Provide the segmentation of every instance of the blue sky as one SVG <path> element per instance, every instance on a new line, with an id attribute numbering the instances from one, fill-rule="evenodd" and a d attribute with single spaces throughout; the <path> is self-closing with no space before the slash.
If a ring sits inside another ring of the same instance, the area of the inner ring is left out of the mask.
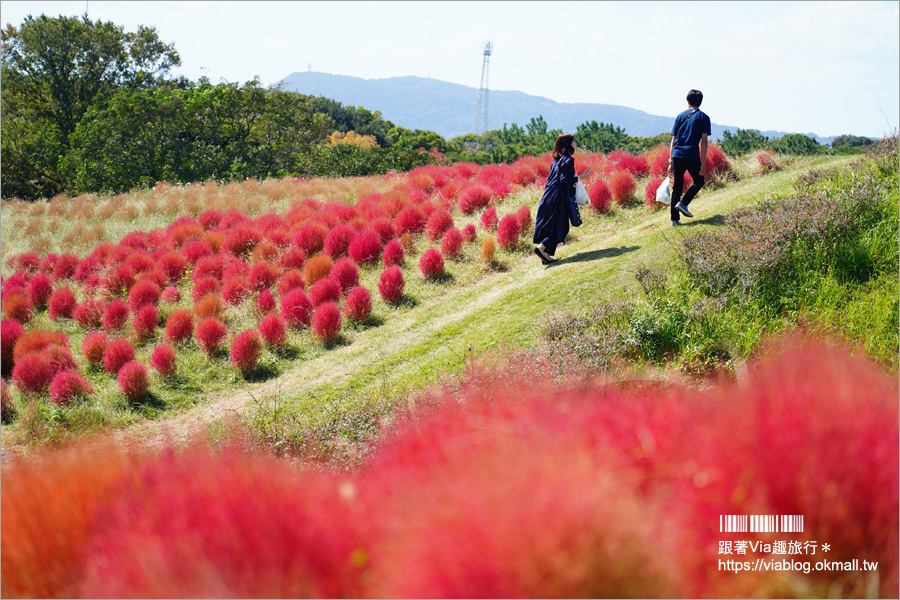
<path id="1" fill-rule="evenodd" d="M 18 26 L 27 15 L 87 15 L 95 20 L 111 21 L 132 32 L 139 24 L 156 27 L 161 40 L 174 44 L 183 59 L 179 73 L 194 79 L 206 74 L 214 81 L 245 82 L 257 75 L 264 84 L 272 84 L 293 72 L 308 70 L 373 79 L 415 75 L 478 88 L 481 75 L 483 41 L 493 42 L 489 81 L 491 90 L 517 90 L 559 101 L 625 105 L 659 115 L 674 115 L 684 108 L 687 89 L 698 88 L 706 94 L 703 107 L 714 122 L 764 130 L 794 131 L 828 136 L 848 133 L 880 137 L 900 124 L 900 1 L 884 2 L 266 2 L 18 1 L 0 2 L 1 23 Z"/>

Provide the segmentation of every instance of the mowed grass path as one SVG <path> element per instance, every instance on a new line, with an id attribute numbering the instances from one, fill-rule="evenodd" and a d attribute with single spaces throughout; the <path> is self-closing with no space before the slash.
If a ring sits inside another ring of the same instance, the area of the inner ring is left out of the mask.
<path id="1" fill-rule="evenodd" d="M 209 431 L 210 427 L 277 399 L 279 403 L 314 420 L 325 413 L 339 412 L 386 393 L 417 389 L 438 381 L 443 375 L 461 372 L 469 357 L 503 347 L 527 348 L 539 339 L 540 326 L 553 311 L 591 307 L 601 299 L 627 299 L 641 290 L 632 273 L 641 265 L 664 266 L 673 260 L 684 237 L 723 224 L 723 214 L 772 195 L 792 193 L 795 179 L 810 169 L 840 166 L 850 162 L 845 156 L 796 159 L 786 170 L 730 183 L 716 191 L 704 190 L 692 204 L 693 219 L 682 218 L 683 227 L 671 228 L 667 209 L 652 213 L 641 207 L 619 210 L 614 217 L 584 211 L 584 226 L 570 231 L 569 242 L 557 250 L 558 263 L 544 267 L 533 253 L 509 260 L 505 269 L 492 272 L 473 284 L 427 283 L 444 288 L 428 300 L 394 313 L 379 326 L 347 334 L 349 343 L 337 346 L 317 356 L 298 362 L 279 376 L 262 382 L 245 384 L 232 391 L 208 393 L 194 408 L 152 421 L 145 421 L 113 433 L 117 437 L 131 437 L 177 443 Z"/>

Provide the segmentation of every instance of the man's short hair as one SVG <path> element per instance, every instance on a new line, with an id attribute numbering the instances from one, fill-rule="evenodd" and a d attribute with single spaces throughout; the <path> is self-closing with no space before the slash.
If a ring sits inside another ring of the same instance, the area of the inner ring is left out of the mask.
<path id="1" fill-rule="evenodd" d="M 691 106 L 695 107 L 699 107 L 701 104 L 703 99 L 703 95 L 701 91 L 693 89 L 688 92 L 687 97 L 687 101 Z"/>

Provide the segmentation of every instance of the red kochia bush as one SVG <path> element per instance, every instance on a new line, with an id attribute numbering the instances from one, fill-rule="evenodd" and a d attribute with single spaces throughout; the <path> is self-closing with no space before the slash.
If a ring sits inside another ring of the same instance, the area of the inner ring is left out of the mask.
<path id="1" fill-rule="evenodd" d="M 510 251 L 517 245 L 521 231 L 518 217 L 514 214 L 508 214 L 502 218 L 498 227 L 497 240 L 499 245 L 508 251 Z"/>
<path id="2" fill-rule="evenodd" d="M 0 362 L 2 362 L 2 375 L 7 376 L 11 373 L 14 361 L 14 348 L 17 341 L 25 332 L 24 326 L 17 320 L 10 318 L 4 318 L 0 323 L 0 351 L 3 351 L 0 355 Z"/>
<path id="3" fill-rule="evenodd" d="M 407 233 L 414 235 L 424 232 L 426 222 L 426 217 L 420 208 L 415 205 L 409 205 L 402 209 L 398 214 L 395 220 L 395 224 L 398 236 Z"/>
<path id="4" fill-rule="evenodd" d="M 363 321 L 370 315 L 372 308 L 372 301 L 370 292 L 364 286 L 354 286 L 348 293 L 344 301 L 344 305 L 343 312 L 345 317 L 353 321 Z"/>
<path id="5" fill-rule="evenodd" d="M 463 214 L 470 214 L 475 211 L 487 206 L 494 193 L 490 187 L 482 184 L 474 184 L 467 187 L 459 194 L 458 201 L 458 207 Z"/>
<path id="6" fill-rule="evenodd" d="M 398 301 L 402 296 L 405 286 L 405 282 L 400 267 L 395 265 L 386 268 L 382 273 L 379 279 L 378 288 L 380 294 L 385 301 L 391 303 Z"/>
<path id="7" fill-rule="evenodd" d="M 426 236 L 429 240 L 434 241 L 441 237 L 449 228 L 453 227 L 454 223 L 452 216 L 445 208 L 438 208 L 432 212 L 428 219 L 426 226 Z"/>
<path id="8" fill-rule="evenodd" d="M 161 287 L 152 281 L 142 280 L 135 283 L 129 291 L 128 296 L 128 307 L 131 312 L 137 312 L 138 309 L 146 305 L 151 305 L 155 306 L 159 300 L 161 292 Z"/>
<path id="9" fill-rule="evenodd" d="M 311 314 L 313 309 L 313 305 L 306 293 L 300 288 L 294 288 L 288 292 L 282 297 L 280 305 L 281 315 L 289 327 L 298 328 L 309 325 Z"/>
<path id="10" fill-rule="evenodd" d="M 227 328 L 222 321 L 215 317 L 210 317 L 203 320 L 197 325 L 195 335 L 201 349 L 207 353 L 211 353 L 218 349 L 227 332 Z"/>
<path id="11" fill-rule="evenodd" d="M 230 305 L 240 305 L 251 293 L 251 288 L 246 278 L 241 276 L 234 276 L 223 281 L 222 290 L 222 296 Z"/>
<path id="12" fill-rule="evenodd" d="M 210 276 L 204 276 L 196 281 L 193 286 L 191 293 L 191 298 L 195 303 L 205 296 L 214 292 L 218 292 L 219 288 L 219 281 L 217 278 Z"/>
<path id="13" fill-rule="evenodd" d="M 77 255 L 70 253 L 66 253 L 61 255 L 55 264 L 53 269 L 52 276 L 54 280 L 68 279 L 72 279 L 80 263 L 80 260 Z"/>
<path id="14" fill-rule="evenodd" d="M 283 345 L 287 340 L 287 334 L 285 321 L 281 316 L 275 313 L 269 313 L 262 318 L 258 327 L 261 336 L 270 347 L 277 347 Z"/>
<path id="15" fill-rule="evenodd" d="M 396 240 L 390 240 L 385 246 L 383 254 L 383 263 L 385 267 L 401 265 L 404 260 L 404 250 L 402 244 Z"/>
<path id="16" fill-rule="evenodd" d="M 135 351 L 133 346 L 128 340 L 122 339 L 114 339 L 108 343 L 104 351 L 103 362 L 104 369 L 109 373 L 116 374 L 124 364 L 135 359 Z"/>
<path id="17" fill-rule="evenodd" d="M 613 200 L 619 204 L 623 204 L 631 198 L 635 190 L 636 184 L 634 177 L 629 171 L 617 171 L 611 177 L 609 183 L 609 187 Z"/>
<path id="18" fill-rule="evenodd" d="M 93 394 L 94 390 L 90 383 L 79 373 L 72 371 L 64 371 L 55 375 L 50 386 L 50 395 L 54 403 L 58 405 L 67 405 L 74 399 L 88 396 Z"/>
<path id="19" fill-rule="evenodd" d="M 73 313 L 74 318 L 83 328 L 93 328 L 100 327 L 102 322 L 105 307 L 102 301 L 93 298 L 89 298 L 77 305 Z"/>
<path id="20" fill-rule="evenodd" d="M 311 470 L 298 471 L 283 461 L 232 451 L 214 453 L 200 449 L 174 453 L 161 453 L 140 470 L 140 484 L 128 487 L 98 515 L 95 542 L 84 569 L 84 597 L 159 597 L 169 595 L 184 597 L 233 597 L 350 598 L 366 596 L 361 580 L 367 565 L 363 530 L 355 512 L 359 504 L 346 498 L 348 487 L 340 477 Z"/>
<path id="21" fill-rule="evenodd" d="M 249 285 L 250 289 L 256 292 L 272 287 L 278 280 L 281 274 L 279 269 L 273 263 L 266 261 L 262 261 L 256 263 L 251 267 L 248 278 Z"/>
<path id="22" fill-rule="evenodd" d="M 355 261 L 352 258 L 344 257 L 337 260 L 332 267 L 330 273 L 329 277 L 334 278 L 340 285 L 342 295 L 359 283 L 359 270 Z"/>
<path id="23" fill-rule="evenodd" d="M 157 267 L 164 273 L 168 280 L 168 283 L 173 284 L 177 283 L 186 272 L 187 262 L 182 253 L 175 251 L 170 251 L 162 255 L 158 260 Z"/>
<path id="24" fill-rule="evenodd" d="M 445 233 L 441 241 L 441 251 L 445 256 L 454 257 L 460 253 L 464 241 L 463 235 L 456 227 L 448 229 Z"/>
<path id="25" fill-rule="evenodd" d="M 178 288 L 174 286 L 168 286 L 162 291 L 161 296 L 161 300 L 166 303 L 173 304 L 179 302 L 181 298 L 180 292 Z"/>
<path id="26" fill-rule="evenodd" d="M 369 227 L 379 236 L 380 242 L 382 245 L 386 244 L 396 236 L 396 229 L 389 219 L 385 217 L 378 217 L 369 222 Z"/>
<path id="27" fill-rule="evenodd" d="M 518 220 L 521 232 L 527 231 L 531 227 L 532 223 L 532 218 L 530 210 L 528 206 L 521 206 L 515 214 Z"/>
<path id="28" fill-rule="evenodd" d="M 277 287 L 277 293 L 282 297 L 289 291 L 295 288 L 299 288 L 303 289 L 304 285 L 304 278 L 302 272 L 297 269 L 291 269 L 284 272 Z"/>
<path id="29" fill-rule="evenodd" d="M 117 374 L 117 381 L 119 389 L 126 397 L 129 402 L 141 402 L 145 397 L 149 387 L 148 371 L 145 365 L 138 361 L 132 360 L 123 365 Z"/>
<path id="30" fill-rule="evenodd" d="M 164 377 L 168 377 L 175 373 L 176 367 L 176 354 L 173 348 L 167 345 L 158 345 L 154 350 L 150 359 L 150 366 L 152 367 Z"/>
<path id="31" fill-rule="evenodd" d="M 606 182 L 601 179 L 597 179 L 587 190 L 591 205 L 593 209 L 602 214 L 608 212 L 610 208 L 612 200 L 612 194 Z"/>
<path id="32" fill-rule="evenodd" d="M 52 282 L 50 276 L 44 273 L 37 273 L 29 280 L 27 289 L 33 308 L 39 311 L 47 307 L 47 303 L 53 291 Z"/>
<path id="33" fill-rule="evenodd" d="M 104 309 L 102 319 L 102 328 L 107 331 L 115 331 L 123 328 L 128 323 L 128 307 L 124 301 L 120 300 L 112 300 Z"/>
<path id="34" fill-rule="evenodd" d="M 260 314 L 265 314 L 274 310 L 277 306 L 277 304 L 274 295 L 270 289 L 264 289 L 259 294 L 257 298 L 256 305 L 257 312 Z"/>
<path id="35" fill-rule="evenodd" d="M 474 224 L 469 223 L 463 228 L 462 232 L 464 237 L 467 242 L 474 242 L 477 237 L 477 232 L 476 228 Z"/>
<path id="36" fill-rule="evenodd" d="M 496 209 L 493 207 L 489 207 L 481 214 L 480 222 L 483 228 L 488 231 L 496 230 L 498 222 L 498 217 Z"/>
<path id="37" fill-rule="evenodd" d="M 87 361 L 92 364 L 98 366 L 102 363 L 106 348 L 109 342 L 108 336 L 102 332 L 97 331 L 86 334 L 81 346 L 82 354 Z"/>
<path id="38" fill-rule="evenodd" d="M 49 354 L 42 350 L 37 350 L 24 353 L 16 358 L 12 371 L 12 380 L 22 391 L 40 393 L 46 391 L 56 373 Z"/>
<path id="39" fill-rule="evenodd" d="M 138 339 L 145 339 L 153 336 L 158 326 L 159 312 L 156 306 L 150 304 L 140 307 L 134 317 L 132 323 L 133 328 Z"/>
<path id="40" fill-rule="evenodd" d="M 310 288 L 315 282 L 329 274 L 330 270 L 333 265 L 333 261 L 329 255 L 325 254 L 318 254 L 309 258 L 305 263 L 302 271 L 305 285 Z"/>
<path id="41" fill-rule="evenodd" d="M 236 336 L 231 346 L 230 356 L 232 364 L 245 375 L 253 371 L 261 354 L 262 348 L 262 341 L 258 332 L 254 329 L 244 331 Z"/>
<path id="42" fill-rule="evenodd" d="M 664 206 L 662 203 L 656 202 L 656 193 L 659 187 L 663 182 L 664 180 L 660 178 L 653 178 L 647 185 L 645 189 L 645 196 L 644 201 L 647 206 L 654 210 L 658 210 Z"/>
<path id="43" fill-rule="evenodd" d="M 334 259 L 347 255 L 348 246 L 356 235 L 356 231 L 348 225 L 344 224 L 339 224 L 330 231 L 325 238 L 323 246 L 324 252 Z"/>
<path id="44" fill-rule="evenodd" d="M 311 325 L 311 329 L 314 334 L 325 341 L 331 341 L 336 338 L 341 328 L 341 314 L 340 310 L 335 302 L 325 302 L 316 309 L 312 317 Z"/>
<path id="45" fill-rule="evenodd" d="M 14 319 L 22 323 L 28 323 L 33 317 L 34 313 L 32 307 L 31 301 L 27 293 L 12 293 L 3 298 L 2 305 L 3 314 L 7 317 Z"/>
<path id="46" fill-rule="evenodd" d="M 185 343 L 190 341 L 193 337 L 194 321 L 193 315 L 189 309 L 177 309 L 169 315 L 166 321 L 165 330 L 165 336 L 167 341 L 174 343 Z"/>
<path id="47" fill-rule="evenodd" d="M 68 337 L 63 333 L 40 329 L 34 329 L 21 335 L 15 343 L 13 351 L 13 357 L 15 361 L 23 354 L 27 352 L 38 351 L 54 345 L 64 347 L 68 347 Z"/>
<path id="48" fill-rule="evenodd" d="M 73 291 L 68 287 L 61 287 L 54 291 L 49 299 L 48 306 L 49 310 L 48 313 L 51 320 L 57 320 L 63 318 L 71 318 L 77 305 L 77 300 Z"/>
<path id="49" fill-rule="evenodd" d="M 444 258 L 440 251 L 434 248 L 430 248 L 422 254 L 419 263 L 419 267 L 422 273 L 427 277 L 433 277 L 443 275 L 445 271 Z"/>
<path id="50" fill-rule="evenodd" d="M 310 222 L 302 225 L 293 238 L 293 242 L 299 250 L 303 251 L 307 257 L 311 256 L 319 252 L 323 249 L 325 237 L 328 233 L 328 229 L 323 224 Z"/>
<path id="51" fill-rule="evenodd" d="M 341 286 L 337 279 L 331 275 L 319 280 L 312 286 L 309 292 L 309 297 L 314 307 L 317 307 L 326 302 L 336 302 L 340 300 L 341 296 Z"/>
<path id="52" fill-rule="evenodd" d="M 382 244 L 380 237 L 376 232 L 368 228 L 363 228 L 350 243 L 348 250 L 349 257 L 361 264 L 372 264 L 377 262 L 381 250 Z"/>
<path id="53" fill-rule="evenodd" d="M 250 254 L 253 250 L 262 240 L 262 235 L 257 229 L 244 225 L 233 228 L 227 233 L 220 246 L 220 250 L 230 253 L 237 257 L 244 258 Z"/>

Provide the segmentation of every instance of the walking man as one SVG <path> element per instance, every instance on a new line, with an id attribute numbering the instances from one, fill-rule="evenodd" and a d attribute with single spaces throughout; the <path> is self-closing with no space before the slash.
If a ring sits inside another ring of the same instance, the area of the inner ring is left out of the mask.
<path id="1" fill-rule="evenodd" d="M 673 186 L 670 210 L 672 226 L 680 225 L 680 216 L 693 217 L 687 208 L 690 202 L 703 186 L 706 172 L 706 155 L 711 127 L 709 116 L 699 110 L 703 97 L 702 92 L 693 88 L 687 95 L 688 109 L 677 116 L 672 131 L 668 175 L 673 178 Z M 693 182 L 682 199 L 685 172 L 689 173 Z"/>

